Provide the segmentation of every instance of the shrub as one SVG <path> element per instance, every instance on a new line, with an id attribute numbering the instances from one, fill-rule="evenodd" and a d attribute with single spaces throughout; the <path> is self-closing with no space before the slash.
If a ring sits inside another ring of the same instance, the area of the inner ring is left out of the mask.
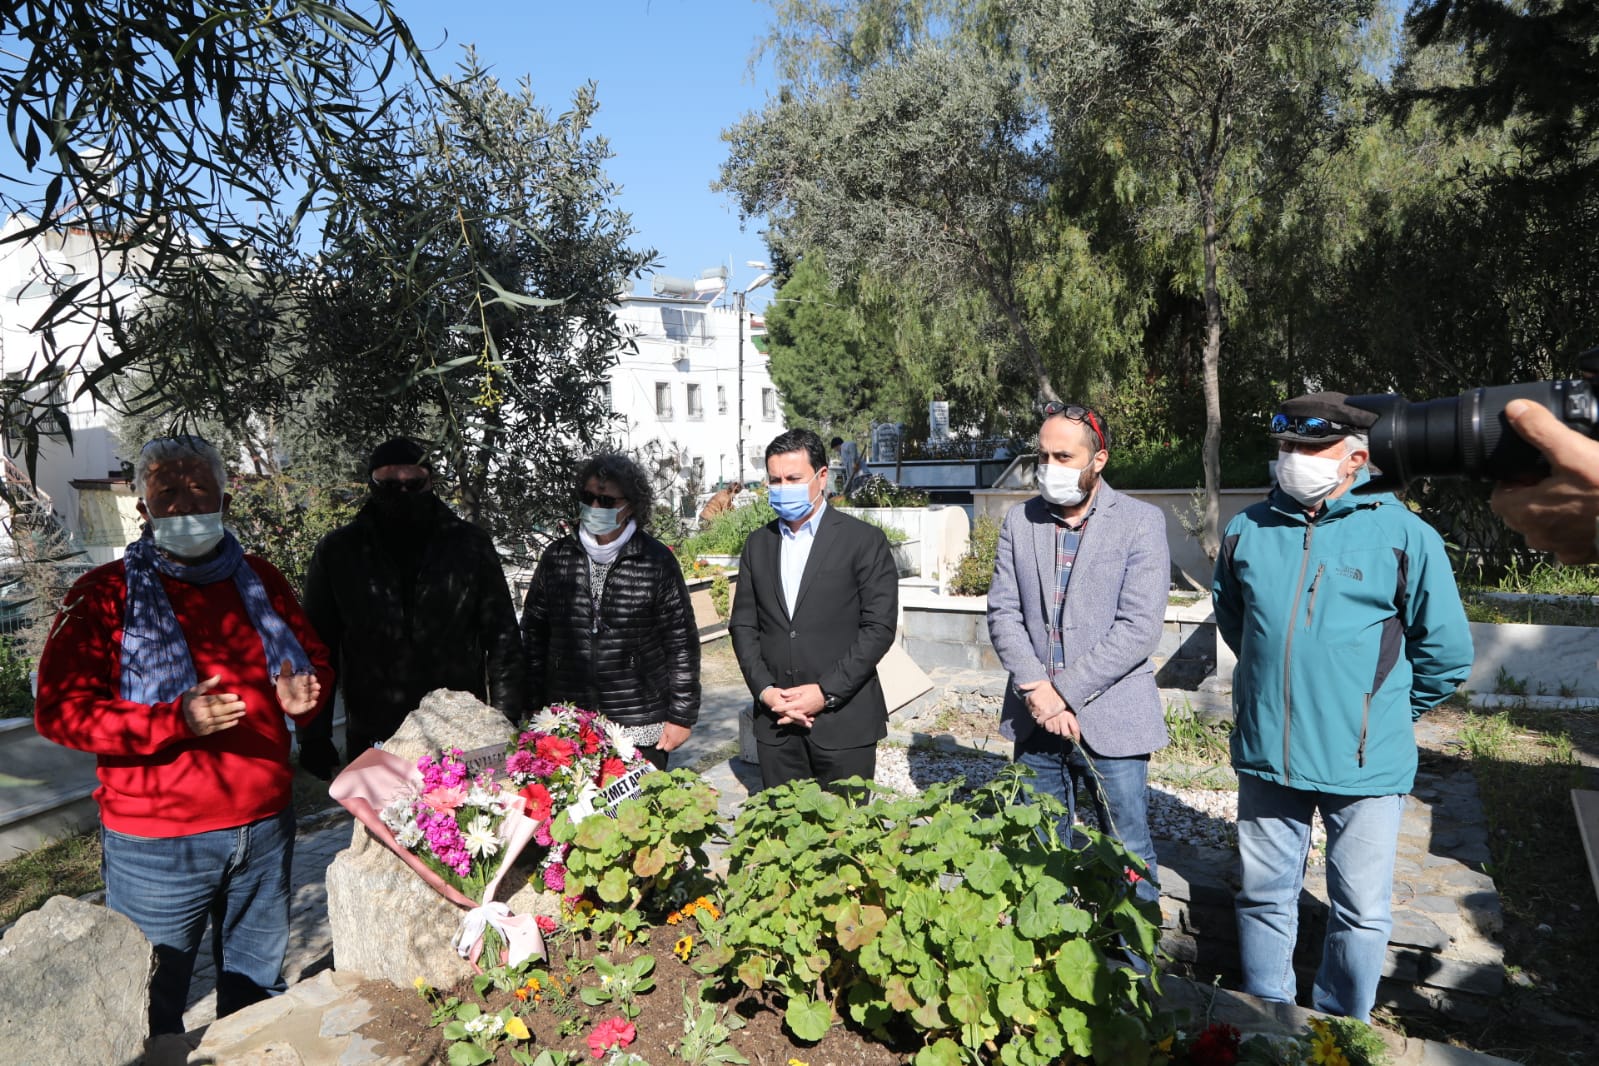
<path id="1" fill-rule="evenodd" d="M 1155 955 L 1159 926 L 1155 905 L 1137 901 L 1130 871 L 1140 864 L 1110 838 L 1090 831 L 1088 846 L 1074 850 L 1059 839 L 1055 826 L 1065 807 L 1051 797 L 1023 795 L 1022 771 L 1011 769 L 964 804 L 954 799 L 959 782 L 937 783 L 916 797 L 861 802 L 808 781 L 765 790 L 743 805 L 729 852 L 726 904 L 701 966 L 734 975 L 748 988 L 786 998 L 785 1024 L 800 1040 L 819 1040 L 831 1025 L 835 1008 L 881 1040 L 910 1034 L 925 1045 L 914 1059 L 917 1066 L 953 1066 L 998 1048 L 997 1062 L 1043 1065 L 1079 1056 L 1103 1063 L 1141 1060 L 1167 1023 L 1157 1018 L 1150 989 L 1131 968 L 1110 966 L 1124 937 L 1128 950 L 1147 961 Z M 856 778 L 846 788 L 870 789 Z"/>
<path id="2" fill-rule="evenodd" d="M 32 662 L 10 637 L 0 636 L 0 717 L 24 717 L 32 715 L 33 699 L 31 678 Z"/>
<path id="3" fill-rule="evenodd" d="M 715 555 L 736 556 L 740 555 L 748 535 L 777 517 L 762 493 L 755 503 L 725 511 L 713 517 L 705 527 L 681 544 L 678 551 L 682 558 L 693 558 L 703 555 Z"/>
<path id="4" fill-rule="evenodd" d="M 995 567 L 1001 525 L 990 516 L 980 517 L 971 532 L 968 550 L 956 564 L 949 586 L 951 592 L 960 595 L 986 595 L 990 587 Z"/>
<path id="5" fill-rule="evenodd" d="M 303 587 L 305 574 L 318 541 L 325 535 L 352 520 L 359 508 L 360 492 L 352 487 L 326 488 L 286 475 L 267 477 L 235 478 L 230 486 L 232 499 L 227 519 L 245 550 L 263 556 L 282 572 L 295 588 Z"/>
<path id="6" fill-rule="evenodd" d="M 867 508 L 912 507 L 925 507 L 928 503 L 928 495 L 920 490 L 904 487 L 879 474 L 874 474 L 861 479 L 844 499 L 845 506 Z"/>

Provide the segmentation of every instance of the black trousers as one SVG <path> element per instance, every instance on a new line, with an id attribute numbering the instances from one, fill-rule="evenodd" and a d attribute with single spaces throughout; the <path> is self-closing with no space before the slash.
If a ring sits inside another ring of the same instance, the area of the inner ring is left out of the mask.
<path id="1" fill-rule="evenodd" d="M 821 748 L 815 745 L 808 734 L 796 731 L 774 743 L 758 742 L 759 762 L 763 788 L 769 788 L 797 780 L 814 779 L 824 784 L 856 776 L 871 780 L 875 772 L 876 742 L 862 746 L 838 749 Z"/>

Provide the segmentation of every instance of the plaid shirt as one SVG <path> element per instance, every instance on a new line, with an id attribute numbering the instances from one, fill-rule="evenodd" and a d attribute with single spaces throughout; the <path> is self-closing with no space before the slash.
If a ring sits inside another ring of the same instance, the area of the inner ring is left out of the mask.
<path id="1" fill-rule="evenodd" d="M 1056 519 L 1056 566 L 1057 576 L 1048 625 L 1050 652 L 1049 672 L 1051 677 L 1065 669 L 1063 635 L 1064 607 L 1071 574 L 1088 518 L 1093 514 L 1092 509 L 1075 528 L 1069 526 L 1057 514 Z"/>

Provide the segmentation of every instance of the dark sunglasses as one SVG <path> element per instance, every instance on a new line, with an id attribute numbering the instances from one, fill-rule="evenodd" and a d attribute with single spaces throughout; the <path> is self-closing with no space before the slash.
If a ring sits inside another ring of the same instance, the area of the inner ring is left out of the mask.
<path id="1" fill-rule="evenodd" d="M 585 490 L 580 490 L 577 496 L 582 504 L 606 509 L 610 509 L 618 507 L 625 502 L 625 497 L 612 496 L 608 495 L 591 493 Z"/>
<path id="2" fill-rule="evenodd" d="M 1340 423 L 1320 417 L 1292 417 L 1278 412 L 1271 420 L 1271 433 L 1276 434 L 1291 432 L 1301 436 L 1317 438 L 1348 435 L 1357 431 Z"/>
<path id="3" fill-rule="evenodd" d="M 376 490 L 393 493 L 420 493 L 426 490 L 429 484 L 429 478 L 416 478 L 373 479 L 372 484 Z"/>
<path id="4" fill-rule="evenodd" d="M 1056 401 L 1051 401 L 1044 406 L 1044 418 L 1062 416 L 1069 420 L 1086 424 L 1092 429 L 1099 441 L 1101 450 L 1108 450 L 1106 438 L 1097 415 L 1089 408 L 1074 404 L 1069 405 Z"/>

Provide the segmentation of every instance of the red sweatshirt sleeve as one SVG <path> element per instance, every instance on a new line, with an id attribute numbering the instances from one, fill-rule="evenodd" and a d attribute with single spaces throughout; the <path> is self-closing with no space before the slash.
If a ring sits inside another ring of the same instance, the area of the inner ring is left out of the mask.
<path id="1" fill-rule="evenodd" d="M 95 569 L 75 583 L 65 598 L 39 661 L 35 720 L 38 733 L 57 744 L 101 755 L 146 755 L 193 736 L 182 715 L 180 699 L 151 705 L 121 699 L 118 671 L 125 590 L 122 564 L 117 562 Z"/>

